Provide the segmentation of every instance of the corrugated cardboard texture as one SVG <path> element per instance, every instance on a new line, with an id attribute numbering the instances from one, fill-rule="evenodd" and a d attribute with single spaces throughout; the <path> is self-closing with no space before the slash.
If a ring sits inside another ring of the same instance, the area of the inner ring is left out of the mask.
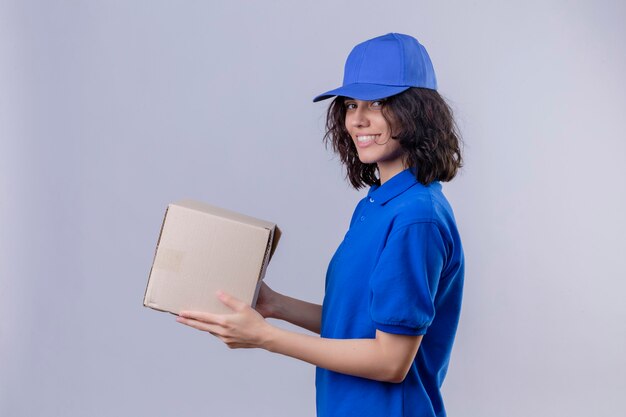
<path id="1" fill-rule="evenodd" d="M 280 231 L 275 224 L 193 200 L 184 200 L 169 205 L 166 211 L 144 299 L 144 305 L 151 308 L 176 314 L 183 310 L 191 310 L 220 313 L 231 311 L 215 297 L 216 290 L 221 289 L 254 306 L 260 281 L 264 277 L 267 266 L 280 237 Z"/>

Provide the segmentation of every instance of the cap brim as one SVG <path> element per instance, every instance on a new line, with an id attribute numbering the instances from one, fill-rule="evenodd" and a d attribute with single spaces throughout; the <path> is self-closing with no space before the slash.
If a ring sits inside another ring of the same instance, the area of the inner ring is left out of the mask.
<path id="1" fill-rule="evenodd" d="M 336 96 L 343 96 L 361 100 L 368 100 L 383 99 L 402 92 L 410 88 L 410 86 L 396 86 L 373 84 L 356 83 L 352 84 L 349 84 L 327 92 L 317 96 L 312 101 L 316 102 Z"/>

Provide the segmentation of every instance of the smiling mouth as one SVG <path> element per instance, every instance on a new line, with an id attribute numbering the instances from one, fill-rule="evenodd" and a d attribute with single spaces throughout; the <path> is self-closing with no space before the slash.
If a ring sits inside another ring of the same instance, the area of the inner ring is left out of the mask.
<path id="1" fill-rule="evenodd" d="M 369 142 L 374 140 L 379 136 L 381 136 L 378 134 L 376 135 L 369 135 L 357 136 L 357 141 L 360 143 L 364 143 Z"/>

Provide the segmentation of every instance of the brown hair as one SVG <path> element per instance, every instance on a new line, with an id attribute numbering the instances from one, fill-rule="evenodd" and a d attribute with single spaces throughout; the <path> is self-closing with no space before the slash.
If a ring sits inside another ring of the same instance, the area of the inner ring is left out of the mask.
<path id="1" fill-rule="evenodd" d="M 383 100 L 382 114 L 391 128 L 391 136 L 393 140 L 399 140 L 408 166 L 415 168 L 417 180 L 426 186 L 433 181 L 451 181 L 462 166 L 461 139 L 450 107 L 437 91 L 429 89 L 413 87 L 403 92 Z M 346 109 L 344 105 L 346 97 L 338 96 L 332 102 L 327 110 L 326 131 L 323 140 L 327 148 L 330 141 L 335 152 L 339 154 L 341 162 L 347 167 L 346 177 L 355 189 L 373 185 L 381 185 L 376 175 L 377 167 L 376 163 L 366 164 L 360 162 L 356 148 L 345 126 Z"/>

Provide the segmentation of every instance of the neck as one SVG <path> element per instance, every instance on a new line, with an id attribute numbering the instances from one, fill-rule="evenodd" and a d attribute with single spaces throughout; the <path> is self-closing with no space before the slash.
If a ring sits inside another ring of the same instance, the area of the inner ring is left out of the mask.
<path id="1" fill-rule="evenodd" d="M 397 174 L 403 171 L 408 168 L 403 160 L 397 160 L 392 162 L 384 163 L 378 163 L 378 168 L 380 181 L 380 185 L 381 185 Z"/>

